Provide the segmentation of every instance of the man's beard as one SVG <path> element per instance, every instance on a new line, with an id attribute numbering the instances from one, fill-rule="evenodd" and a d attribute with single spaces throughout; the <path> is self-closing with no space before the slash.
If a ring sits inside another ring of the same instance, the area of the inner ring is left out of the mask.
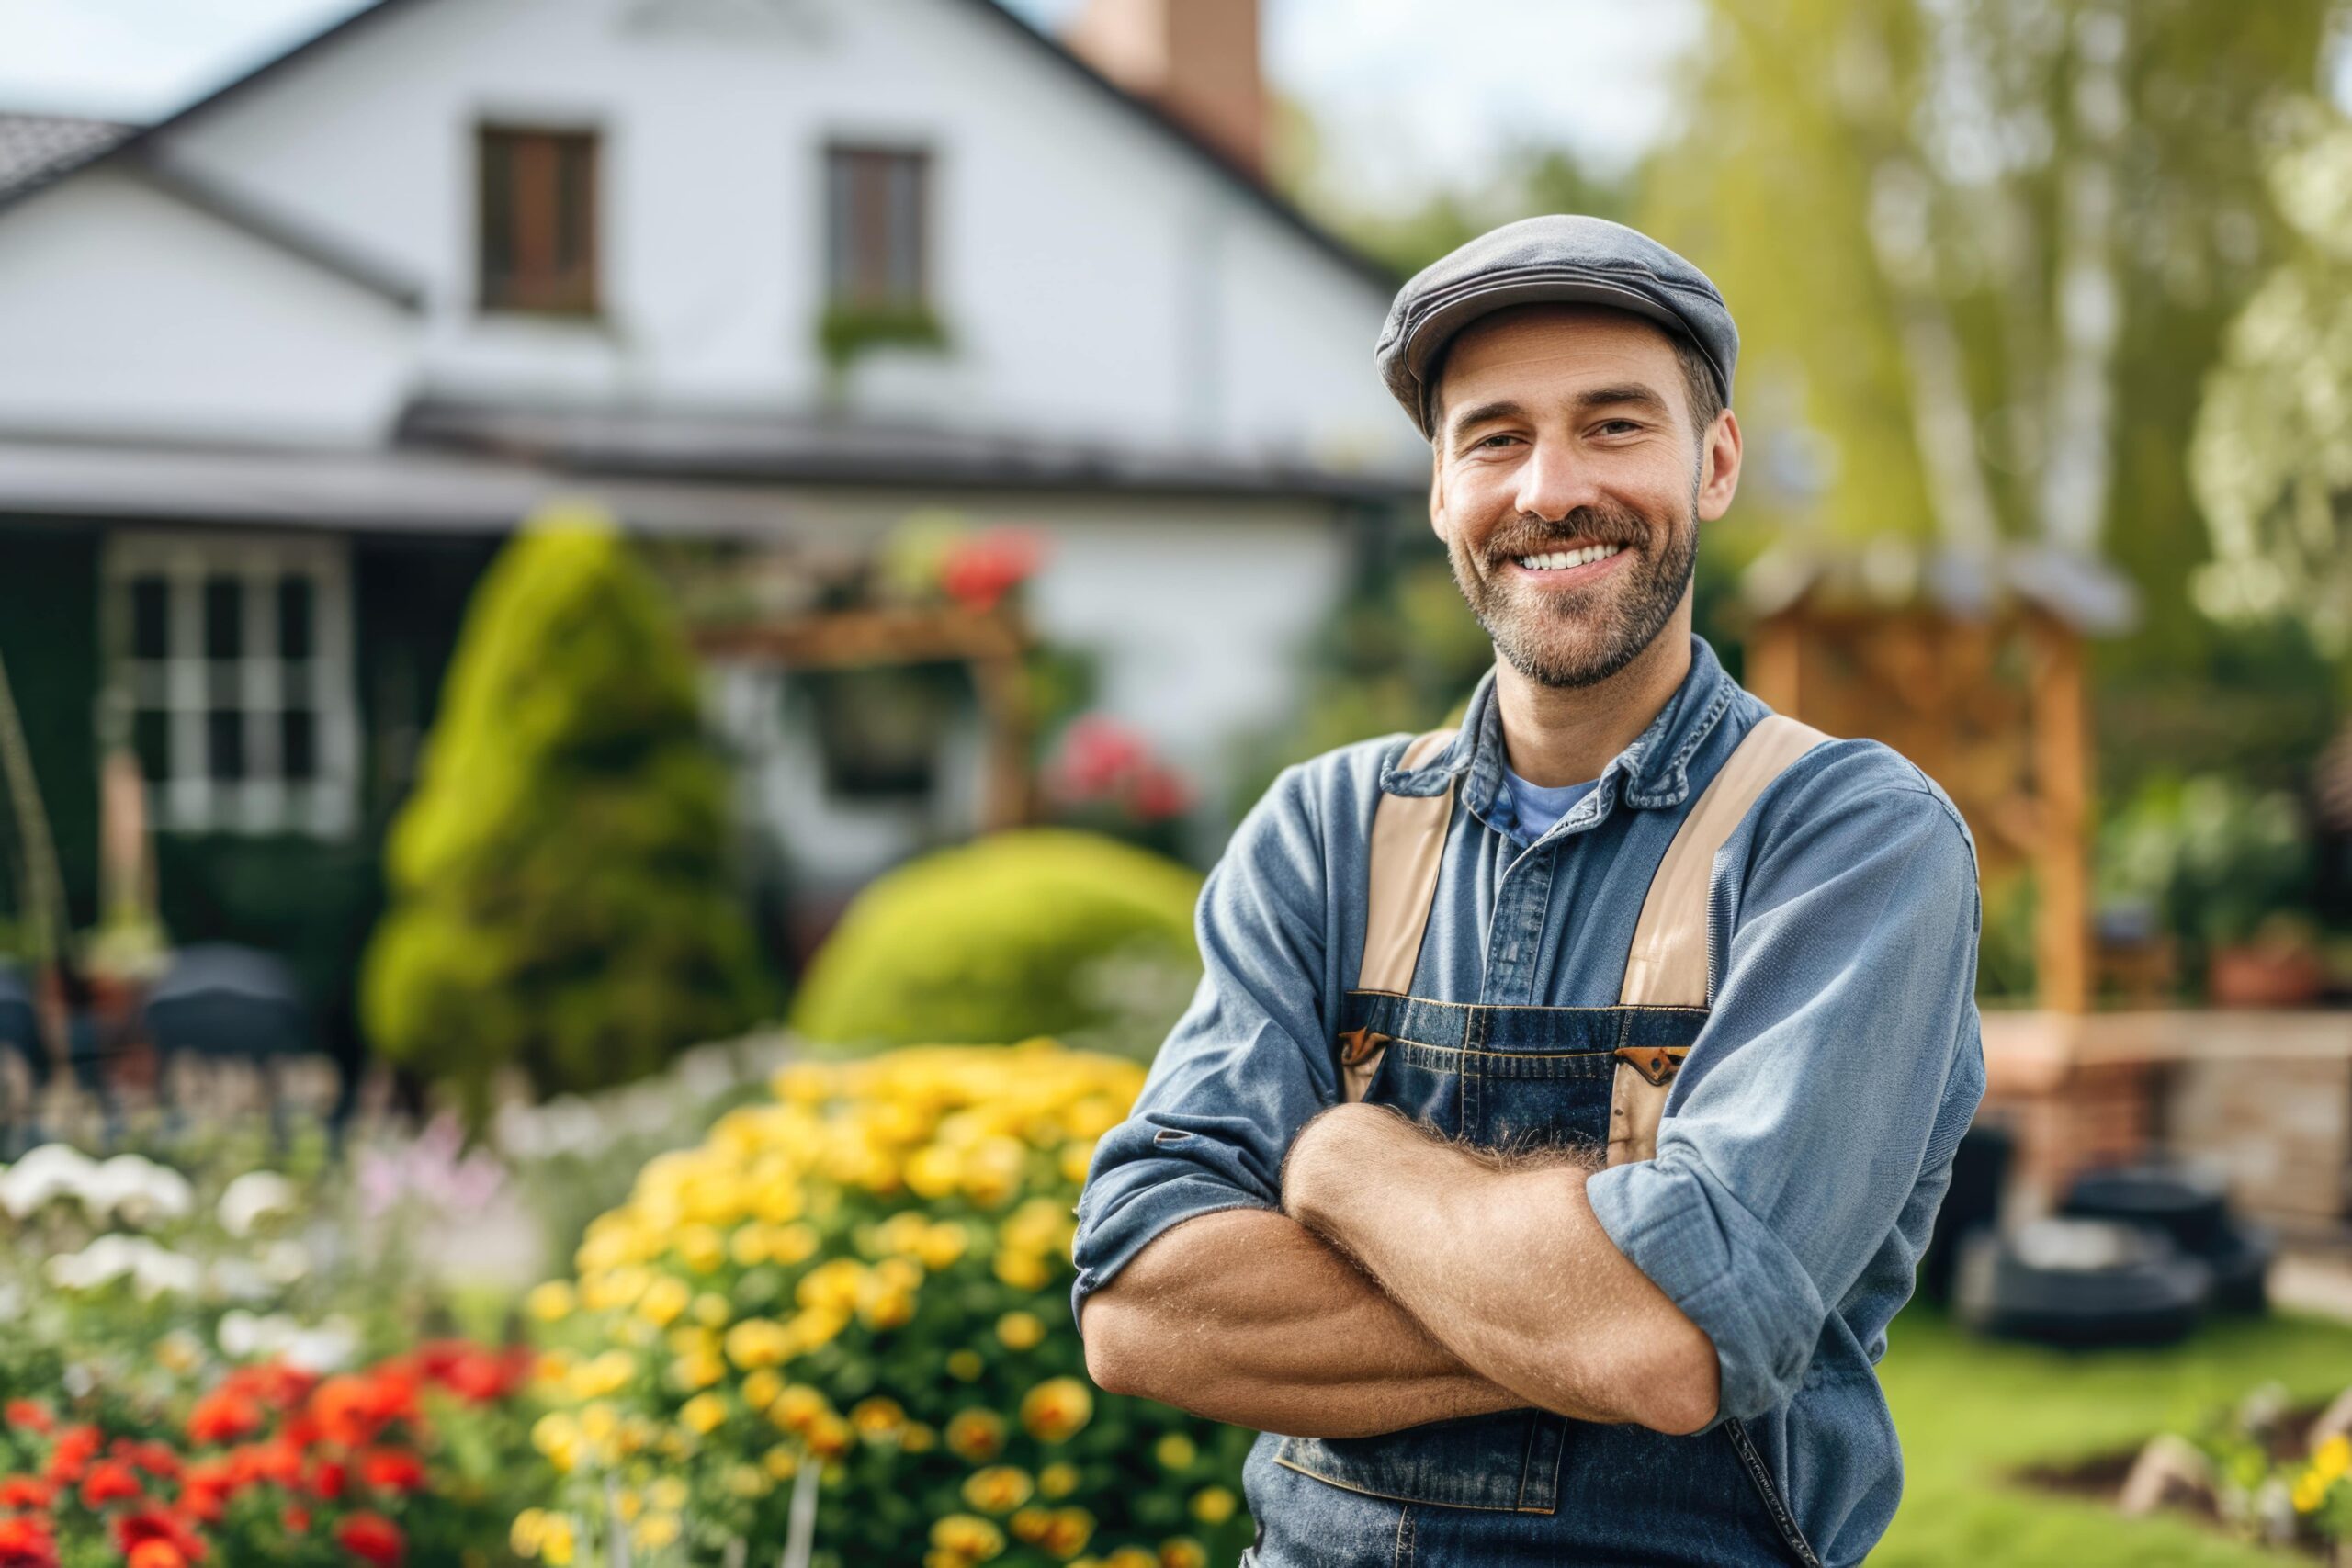
<path id="1" fill-rule="evenodd" d="M 1510 530 L 1489 553 L 1489 573 L 1484 577 L 1467 570 L 1460 549 L 1449 549 L 1449 566 L 1470 608 L 1504 659 L 1528 680 L 1549 687 L 1572 688 L 1594 685 L 1618 673 L 1648 646 L 1668 625 L 1688 589 L 1696 562 L 1696 483 L 1681 525 L 1655 529 L 1632 510 L 1611 505 L 1576 508 L 1564 520 Z M 1604 579 L 1589 590 L 1561 596 L 1557 604 L 1531 606 L 1515 603 L 1500 576 L 1512 558 L 1544 553 L 1572 539 L 1623 547 L 1637 558 L 1612 575 L 1624 581 L 1614 584 Z M 1563 624 L 1581 626 L 1588 634 L 1572 649 L 1553 647 L 1535 620 L 1549 611 Z"/>

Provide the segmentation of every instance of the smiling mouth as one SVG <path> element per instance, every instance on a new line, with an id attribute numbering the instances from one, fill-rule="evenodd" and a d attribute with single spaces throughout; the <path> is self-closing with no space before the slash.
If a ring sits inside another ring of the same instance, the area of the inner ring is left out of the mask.
<path id="1" fill-rule="evenodd" d="M 1595 564 L 1619 555 L 1626 547 L 1620 545 L 1598 544 L 1578 548 L 1512 557 L 1513 563 L 1525 570 L 1543 571 L 1569 570 Z"/>

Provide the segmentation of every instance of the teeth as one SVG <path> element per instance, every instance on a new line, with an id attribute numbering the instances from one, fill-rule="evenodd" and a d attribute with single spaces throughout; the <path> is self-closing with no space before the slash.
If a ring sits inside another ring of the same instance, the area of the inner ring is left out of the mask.
<path id="1" fill-rule="evenodd" d="M 1532 570 L 1566 570 L 1601 560 L 1619 553 L 1623 547 L 1611 545 L 1596 545 L 1574 551 L 1555 552 L 1515 558 L 1518 564 Z"/>

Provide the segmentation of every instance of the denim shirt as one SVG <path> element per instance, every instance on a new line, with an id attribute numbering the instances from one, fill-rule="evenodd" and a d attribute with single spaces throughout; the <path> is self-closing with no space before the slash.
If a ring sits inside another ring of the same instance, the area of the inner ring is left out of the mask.
<path id="1" fill-rule="evenodd" d="M 1973 991 L 1979 918 L 1973 840 L 1945 795 L 1914 766 L 1875 741 L 1839 740 L 1814 748 L 1770 785 L 1715 859 L 1708 908 L 1712 1010 L 1668 1098 L 1653 1159 L 1595 1172 L 1585 1190 L 1606 1234 L 1713 1342 L 1721 1369 L 1719 1416 L 1745 1422 L 1823 1562 L 1858 1562 L 1886 1529 L 1901 1492 L 1900 1450 L 1875 1373 L 1889 1321 L 1904 1302 L 1984 1079 Z M 1494 819 L 1504 752 L 1492 671 L 1480 682 L 1452 744 L 1419 770 L 1398 768 L 1406 736 L 1362 741 L 1287 769 L 1245 818 L 1203 889 L 1195 923 L 1205 974 L 1156 1060 L 1133 1113 L 1101 1142 L 1078 1208 L 1074 1306 L 1171 1225 L 1222 1209 L 1279 1207 L 1283 1156 L 1302 1124 L 1340 1098 L 1332 1039 L 1364 944 L 1369 830 L 1380 792 L 1434 795 L 1458 777 L 1461 791 L 1412 989 L 1419 995 L 1507 1005 L 1613 1006 L 1634 927 L 1659 855 L 1700 792 L 1767 707 L 1731 681 L 1704 641 L 1693 637 L 1691 671 L 1654 722 L 1604 769 L 1595 791 L 1526 847 Z"/>

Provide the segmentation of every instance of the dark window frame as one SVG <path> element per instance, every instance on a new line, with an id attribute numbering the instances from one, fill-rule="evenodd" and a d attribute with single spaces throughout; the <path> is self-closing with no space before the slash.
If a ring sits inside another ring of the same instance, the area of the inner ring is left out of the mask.
<path id="1" fill-rule="evenodd" d="M 930 147 L 920 144 L 836 138 L 824 144 L 823 220 L 826 300 L 836 310 L 919 313 L 933 309 L 936 156 Z"/>
<path id="2" fill-rule="evenodd" d="M 602 312 L 601 244 L 603 138 L 596 129 L 486 121 L 476 127 L 476 269 L 479 306 L 485 311 L 594 318 Z"/>

